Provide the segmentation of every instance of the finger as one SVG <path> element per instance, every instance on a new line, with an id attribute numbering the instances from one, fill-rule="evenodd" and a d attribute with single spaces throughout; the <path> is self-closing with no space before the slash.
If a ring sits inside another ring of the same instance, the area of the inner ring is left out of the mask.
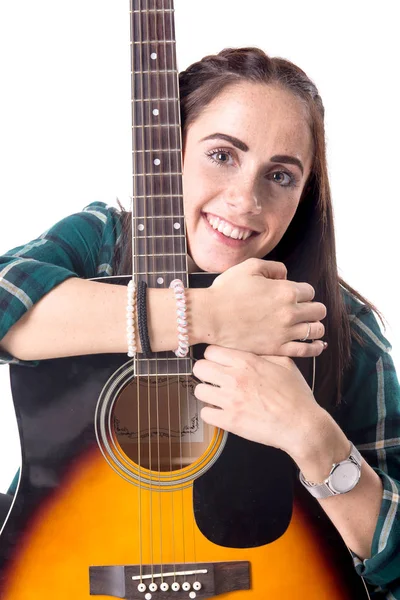
<path id="1" fill-rule="evenodd" d="M 212 406 L 220 408 L 224 408 L 225 404 L 223 395 L 220 388 L 204 383 L 199 383 L 194 390 L 194 394 L 197 399 Z"/>
<path id="2" fill-rule="evenodd" d="M 270 261 L 261 259 L 257 259 L 253 258 L 246 261 L 249 266 L 252 273 L 262 275 L 267 278 L 274 279 L 287 279 L 287 271 L 286 267 L 283 263 L 275 261 Z"/>
<path id="3" fill-rule="evenodd" d="M 304 342 L 290 342 L 283 344 L 279 353 L 279 356 L 284 356 L 296 358 L 304 358 L 318 356 L 326 349 L 328 343 L 317 340 L 310 343 Z"/>
<path id="4" fill-rule="evenodd" d="M 309 284 L 305 282 L 293 282 L 293 284 L 296 288 L 297 292 L 297 302 L 301 303 L 306 302 L 310 302 L 314 299 L 315 295 L 315 289 Z"/>
<path id="5" fill-rule="evenodd" d="M 290 341 L 302 341 L 304 337 L 311 340 L 317 340 L 322 338 L 325 334 L 325 328 L 323 324 L 319 321 L 317 322 L 309 322 L 301 323 L 293 327 L 289 331 Z"/>
<path id="6" fill-rule="evenodd" d="M 221 386 L 224 378 L 224 371 L 225 367 L 221 365 L 205 359 L 203 359 L 196 362 L 193 368 L 193 373 L 197 378 L 203 382 L 207 382 L 213 385 Z"/>
<path id="7" fill-rule="evenodd" d="M 273 364 L 278 365 L 289 370 L 296 369 L 297 369 L 297 367 L 293 360 L 289 357 L 285 356 L 265 355 L 261 357 L 266 361 Z"/>
<path id="8" fill-rule="evenodd" d="M 200 415 L 204 422 L 208 423 L 208 424 L 220 429 L 227 430 L 227 422 L 226 415 L 225 411 L 218 409 L 206 406 L 201 409 Z"/>
<path id="9" fill-rule="evenodd" d="M 307 322 L 315 322 L 323 320 L 327 314 L 327 310 L 325 305 L 319 302 L 303 302 L 297 305 L 297 310 L 294 324 L 302 323 Z"/>
<path id="10" fill-rule="evenodd" d="M 204 353 L 204 358 L 208 360 L 218 364 L 222 366 L 230 367 L 234 366 L 236 360 L 244 355 L 248 354 L 246 352 L 215 345 L 208 345 Z"/>

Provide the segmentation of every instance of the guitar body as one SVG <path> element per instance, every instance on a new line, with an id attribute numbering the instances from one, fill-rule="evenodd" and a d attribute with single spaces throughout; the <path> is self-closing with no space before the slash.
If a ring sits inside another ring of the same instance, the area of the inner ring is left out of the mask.
<path id="1" fill-rule="evenodd" d="M 297 496 L 293 504 L 295 471 L 286 453 L 210 429 L 209 433 L 199 426 L 197 404 L 175 428 L 173 422 L 166 434 L 161 415 L 147 418 L 153 404 L 147 405 L 149 378 L 132 376 L 132 361 L 125 355 L 96 355 L 43 361 L 35 368 L 11 366 L 11 381 L 22 447 L 23 466 L 18 491 L 0 537 L 0 598 L 6 600 L 88 600 L 93 596 L 109 598 L 229 597 L 241 599 L 291 598 L 352 600 L 367 597 L 363 582 L 354 572 L 349 554 L 338 536 L 312 499 L 309 507 Z M 139 384 L 147 386 L 141 401 L 144 417 L 132 422 L 128 408 L 137 411 L 134 397 Z M 156 582 L 159 589 L 148 596 L 137 590 L 140 575 L 146 586 Z M 160 591 L 160 582 L 180 582 L 180 592 Z M 182 450 L 182 441 L 190 428 L 193 438 L 190 451 Z M 158 377 L 158 387 L 176 385 L 176 378 Z M 183 376 L 181 390 L 191 390 L 196 383 Z M 140 445 L 142 470 L 132 458 Z M 202 588 L 194 593 L 193 583 L 200 582 Z M 191 591 L 181 589 L 185 581 Z M 164 436 L 164 450 L 158 442 Z M 128 283 L 121 278 L 111 282 Z M 180 456 L 181 465 L 173 457 Z M 314 514 L 310 519 L 310 505 Z"/>

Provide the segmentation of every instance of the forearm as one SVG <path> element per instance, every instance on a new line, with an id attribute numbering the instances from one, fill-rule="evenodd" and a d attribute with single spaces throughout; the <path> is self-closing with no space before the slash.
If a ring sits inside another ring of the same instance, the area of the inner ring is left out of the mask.
<path id="1" fill-rule="evenodd" d="M 324 499 L 318 501 L 341 535 L 347 546 L 362 560 L 370 557 L 372 542 L 381 506 L 383 489 L 382 483 L 378 475 L 363 458 L 361 468 L 361 475 L 358 484 L 349 492 Z M 334 421 L 329 418 L 323 437 L 324 443 L 316 445 L 313 451 L 314 461 L 309 457 L 299 458 L 296 462 L 307 480 L 318 483 L 326 479 L 333 464 L 344 460 L 349 456 L 350 448 L 350 442 Z"/>
<path id="2" fill-rule="evenodd" d="M 28 361 L 90 354 L 127 352 L 126 319 L 127 290 L 125 286 L 115 285 L 75 278 L 70 278 L 57 286 L 32 307 L 8 332 L 1 341 L 0 346 L 18 359 Z M 172 291 L 167 289 L 157 290 L 149 289 L 147 302 L 149 333 L 152 351 L 172 350 L 177 347 L 177 328 L 175 299 Z M 188 309 L 191 315 L 189 333 L 191 344 L 207 340 L 207 303 L 204 290 L 188 290 Z M 141 342 L 137 339 L 139 352 Z M 192 317 L 196 313 L 195 323 Z"/>

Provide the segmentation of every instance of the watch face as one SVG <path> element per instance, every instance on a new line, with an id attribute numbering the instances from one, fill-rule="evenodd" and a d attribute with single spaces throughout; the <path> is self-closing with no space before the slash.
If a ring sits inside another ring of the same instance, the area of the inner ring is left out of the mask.
<path id="1" fill-rule="evenodd" d="M 360 471 L 357 465 L 350 461 L 346 461 L 346 462 L 339 464 L 330 476 L 329 485 L 333 490 L 339 493 L 344 493 L 350 491 L 357 483 L 360 477 Z"/>

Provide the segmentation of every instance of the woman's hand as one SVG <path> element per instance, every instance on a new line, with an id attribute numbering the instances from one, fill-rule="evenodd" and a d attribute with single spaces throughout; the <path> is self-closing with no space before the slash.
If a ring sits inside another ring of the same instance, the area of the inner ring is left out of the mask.
<path id="1" fill-rule="evenodd" d="M 291 358 L 258 356 L 250 353 L 213 346 L 208 346 L 205 352 L 205 359 L 197 361 L 193 370 L 194 375 L 205 383 L 198 384 L 195 390 L 195 396 L 207 404 L 201 411 L 201 415 L 205 422 L 233 433 L 247 439 L 284 450 L 299 464 L 318 463 L 318 457 L 322 459 L 322 471 L 326 477 L 332 464 L 330 454 L 325 457 L 321 457 L 321 448 L 325 448 L 327 436 L 333 441 L 337 439 L 343 442 L 341 431 L 324 409 L 317 404 L 310 388 Z"/>
<path id="2" fill-rule="evenodd" d="M 217 277 L 211 287 L 207 290 L 209 294 L 210 316 L 213 335 L 209 336 L 209 341 L 219 346 L 238 349 L 263 355 L 302 357 L 318 356 L 326 347 L 320 339 L 326 331 L 321 321 L 326 315 L 326 307 L 321 303 L 312 301 L 315 294 L 314 288 L 307 283 L 297 283 L 286 280 L 287 273 L 286 268 L 282 263 L 257 259 L 249 259 L 229 269 Z M 295 341 L 306 337 L 309 323 L 311 327 L 308 339 L 317 341 L 310 343 Z"/>

